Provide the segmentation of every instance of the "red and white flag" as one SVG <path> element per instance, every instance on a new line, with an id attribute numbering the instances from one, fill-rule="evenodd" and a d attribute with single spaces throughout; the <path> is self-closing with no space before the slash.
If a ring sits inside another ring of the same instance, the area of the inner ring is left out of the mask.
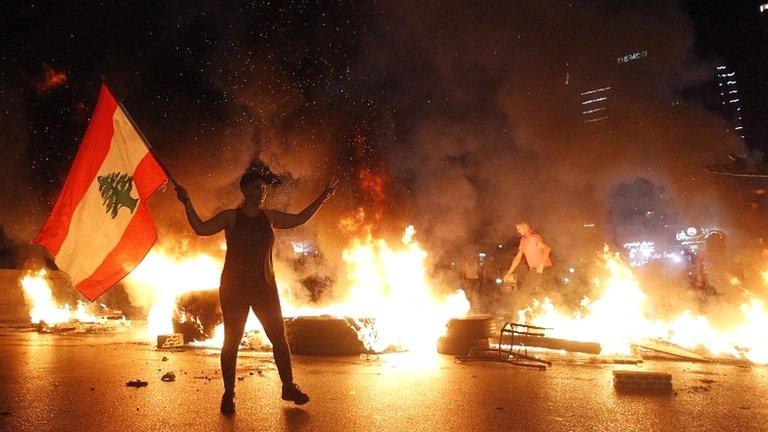
<path id="1" fill-rule="evenodd" d="M 167 179 L 164 171 L 133 124 L 106 86 L 102 85 L 94 113 L 57 201 L 42 229 L 33 242 L 46 248 L 55 259 L 57 266 L 69 275 L 76 289 L 92 302 L 136 267 L 152 246 L 158 235 L 146 201 Z"/>

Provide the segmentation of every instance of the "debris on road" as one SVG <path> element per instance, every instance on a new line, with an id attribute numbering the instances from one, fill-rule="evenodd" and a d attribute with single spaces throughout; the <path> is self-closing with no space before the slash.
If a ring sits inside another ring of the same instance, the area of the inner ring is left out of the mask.
<path id="1" fill-rule="evenodd" d="M 670 342 L 656 339 L 646 339 L 633 345 L 641 351 L 642 358 L 658 358 L 659 355 L 668 357 L 673 359 L 697 362 L 710 362 L 712 360 L 693 351 L 684 348 Z M 647 353 L 643 353 L 642 351 L 647 351 Z"/>
<path id="2" fill-rule="evenodd" d="M 175 381 L 176 377 L 175 373 L 172 371 L 170 371 L 166 373 L 161 377 L 161 381 L 167 382 L 171 382 Z"/>
<path id="3" fill-rule="evenodd" d="M 148 382 L 138 379 L 126 382 L 126 386 L 129 387 L 139 388 L 148 386 Z"/>
<path id="4" fill-rule="evenodd" d="M 478 352 L 488 350 L 490 346 L 489 338 L 493 335 L 491 316 L 486 315 L 461 318 L 455 318 L 448 321 L 447 326 L 446 334 L 438 340 L 437 352 L 444 354 L 466 356 L 470 354 L 473 350 Z"/>
<path id="5" fill-rule="evenodd" d="M 623 371 L 617 370 L 613 371 L 614 381 L 614 386 L 617 391 L 631 393 L 642 392 L 663 394 L 667 394 L 672 392 L 671 374 L 667 373 L 644 371 Z"/>
<path id="6" fill-rule="evenodd" d="M 514 336 L 514 344 L 529 347 L 542 348 L 554 350 L 599 355 L 602 349 L 600 344 L 595 342 L 585 342 L 539 336 L 520 335 Z M 501 344 L 508 344 L 513 341 L 513 338 L 505 336 L 501 340 Z"/>
<path id="7" fill-rule="evenodd" d="M 157 337 L 157 349 L 174 349 L 183 348 L 184 344 L 184 336 L 180 333 L 171 333 L 173 334 L 159 335 Z"/>
<path id="8" fill-rule="evenodd" d="M 358 355 L 368 351 L 358 336 L 359 331 L 367 324 L 371 324 L 371 320 L 346 318 L 342 318 L 325 315 L 323 316 L 303 316 L 285 319 L 287 339 L 292 353 L 304 355 L 335 356 L 333 355 Z"/>

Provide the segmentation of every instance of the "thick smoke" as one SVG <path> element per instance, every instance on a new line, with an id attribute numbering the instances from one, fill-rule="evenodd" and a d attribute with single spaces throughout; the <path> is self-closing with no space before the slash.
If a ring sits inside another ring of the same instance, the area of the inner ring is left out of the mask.
<path id="1" fill-rule="evenodd" d="M 528 219 L 552 243 L 558 262 L 569 263 L 595 256 L 602 242 L 619 242 L 621 212 L 644 215 L 656 204 L 640 203 L 634 189 L 664 190 L 663 206 L 675 222 L 664 229 L 671 233 L 685 225 L 715 225 L 735 231 L 738 205 L 726 199 L 735 185 L 704 174 L 701 168 L 740 146 L 724 120 L 679 96 L 681 90 L 707 80 L 712 74 L 715 59 L 700 59 L 694 53 L 691 23 L 675 2 L 544 1 L 484 2 L 361 2 L 310 7 L 295 4 L 250 6 L 239 2 L 225 2 L 216 8 L 192 2 L 181 12 L 161 7 L 150 14 L 125 6 L 117 12 L 136 14 L 147 24 L 140 32 L 124 29 L 132 43 L 113 47 L 78 33 L 71 42 L 61 36 L 71 55 L 65 63 L 73 107 L 95 93 L 95 71 L 106 73 L 175 176 L 189 188 L 201 214 L 209 215 L 240 202 L 235 180 L 255 156 L 261 158 L 288 180 L 270 195 L 270 205 L 294 212 L 312 199 L 331 175 L 341 175 L 343 183 L 336 200 L 293 237 L 317 240 L 328 257 L 337 257 L 348 241 L 337 224 L 362 206 L 381 232 L 399 235 L 405 223 L 415 224 L 434 261 L 449 261 L 490 244 L 515 244 L 514 223 Z M 160 221 L 161 239 L 189 238 L 192 246 L 217 248 L 219 240 L 193 239 L 171 189 L 154 198 L 152 208 Z M 583 123 L 581 91 L 610 85 L 609 119 L 592 124 Z M 73 149 L 57 154 L 58 162 L 45 164 L 50 182 L 61 181 Z M 40 59 L 29 59 L 21 69 L 29 73 L 56 56 L 55 44 L 43 41 Z M 647 51 L 647 56 L 619 66 L 616 59 L 628 53 Z M 105 27 L 123 27 L 118 13 L 101 21 Z M 92 47 L 98 58 L 71 53 L 73 47 Z M 365 189 L 372 172 L 381 190 Z M 27 170 L 22 166 L 9 176 L 22 180 Z M 40 183 L 30 188 L 52 196 Z M 29 143 L 22 129 L 14 138 Z M 18 218 L 4 210 L 3 221 Z M 39 98 L 28 90 L 25 101 Z M 72 114 L 70 124 L 83 124 Z"/>

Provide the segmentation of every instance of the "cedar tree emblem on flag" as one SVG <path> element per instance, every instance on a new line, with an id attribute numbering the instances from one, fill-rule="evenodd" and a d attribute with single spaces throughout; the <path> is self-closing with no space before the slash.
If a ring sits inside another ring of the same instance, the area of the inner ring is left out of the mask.
<path id="1" fill-rule="evenodd" d="M 133 189 L 133 177 L 124 173 L 114 172 L 107 175 L 97 177 L 99 184 L 99 191 L 102 197 L 104 206 L 106 207 L 106 212 L 110 214 L 113 220 L 117 216 L 118 210 L 122 207 L 127 207 L 132 214 L 139 199 L 130 196 Z"/>

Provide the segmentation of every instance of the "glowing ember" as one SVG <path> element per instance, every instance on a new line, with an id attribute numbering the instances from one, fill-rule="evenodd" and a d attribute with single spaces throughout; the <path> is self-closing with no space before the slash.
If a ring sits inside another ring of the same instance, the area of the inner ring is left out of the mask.
<path id="1" fill-rule="evenodd" d="M 48 325 L 54 325 L 72 322 L 93 323 L 106 321 L 105 317 L 95 315 L 89 312 L 90 306 L 79 300 L 74 310 L 69 304 L 59 304 L 55 302 L 46 270 L 42 270 L 28 272 L 20 281 L 26 301 L 30 309 L 30 319 L 33 324 L 44 323 Z"/>

